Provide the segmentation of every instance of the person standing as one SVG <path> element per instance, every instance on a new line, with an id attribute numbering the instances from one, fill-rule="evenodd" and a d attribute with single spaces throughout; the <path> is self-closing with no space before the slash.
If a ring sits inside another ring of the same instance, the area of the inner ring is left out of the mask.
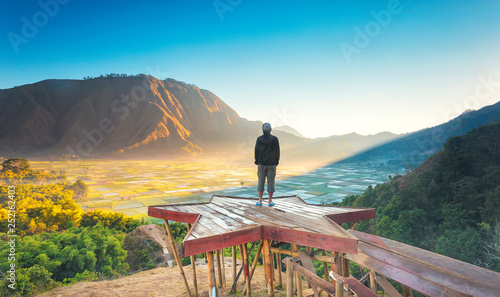
<path id="1" fill-rule="evenodd" d="M 264 123 L 262 127 L 263 134 L 257 138 L 254 153 L 255 159 L 255 163 L 258 167 L 257 176 L 258 174 L 258 185 L 257 189 L 259 197 L 259 201 L 255 204 L 262 207 L 262 201 L 265 181 L 267 177 L 267 190 L 269 199 L 268 204 L 270 206 L 274 206 L 275 204 L 272 200 L 273 194 L 275 191 L 275 184 L 276 168 L 279 163 L 280 153 L 279 141 L 277 137 L 271 134 L 271 125 L 268 123 Z"/>

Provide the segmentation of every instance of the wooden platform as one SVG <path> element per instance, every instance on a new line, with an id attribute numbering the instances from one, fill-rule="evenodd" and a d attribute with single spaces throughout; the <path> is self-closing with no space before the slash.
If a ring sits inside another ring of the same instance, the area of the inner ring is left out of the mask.
<path id="1" fill-rule="evenodd" d="M 310 205 L 297 196 L 281 197 L 272 198 L 276 205 L 269 208 L 265 202 L 263 206 L 256 206 L 257 199 L 225 196 L 213 196 L 208 203 L 159 205 L 149 207 L 149 216 L 169 220 L 193 224 L 183 242 L 184 257 L 255 241 L 262 239 L 269 239 L 306 246 L 347 253 L 355 254 L 358 250 L 356 237 L 344 230 L 339 224 L 369 219 L 373 219 L 375 215 L 375 209 L 359 208 L 348 208 L 328 206 Z"/>

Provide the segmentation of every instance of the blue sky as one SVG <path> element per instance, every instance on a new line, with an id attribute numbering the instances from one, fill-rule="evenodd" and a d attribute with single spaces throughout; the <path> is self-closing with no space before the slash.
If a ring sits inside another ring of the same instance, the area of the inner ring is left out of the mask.
<path id="1" fill-rule="evenodd" d="M 367 135 L 383 131 L 398 133 L 410 132 L 445 122 L 469 108 L 477 109 L 500 100 L 500 2 L 491 0 L 479 1 L 270 1 L 228 0 L 99 1 L 53 0 L 43 1 L 7 1 L 0 2 L 0 88 L 7 88 L 51 78 L 70 78 L 75 79 L 109 73 L 147 73 L 162 78 L 171 77 L 212 91 L 244 117 L 253 120 L 269 121 L 276 126 L 286 124 L 292 126 L 308 137 L 315 137 L 354 132 Z"/>

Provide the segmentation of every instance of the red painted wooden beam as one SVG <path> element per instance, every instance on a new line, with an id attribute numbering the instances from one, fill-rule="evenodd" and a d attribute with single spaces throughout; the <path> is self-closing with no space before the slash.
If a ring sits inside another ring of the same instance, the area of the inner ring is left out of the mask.
<path id="1" fill-rule="evenodd" d="M 152 217 L 161 218 L 165 220 L 169 220 L 186 223 L 191 223 L 191 224 L 195 223 L 199 216 L 199 214 L 197 213 L 189 213 L 185 212 L 173 211 L 157 208 L 149 207 L 148 210 L 148 215 Z"/>

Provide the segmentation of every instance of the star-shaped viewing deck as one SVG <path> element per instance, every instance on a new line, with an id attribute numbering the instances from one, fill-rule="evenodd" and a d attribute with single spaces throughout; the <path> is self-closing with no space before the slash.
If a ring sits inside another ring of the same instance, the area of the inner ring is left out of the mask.
<path id="1" fill-rule="evenodd" d="M 257 199 L 225 196 L 213 196 L 208 203 L 158 205 L 149 207 L 149 216 L 169 220 L 193 224 L 183 242 L 184 257 L 264 239 L 273 240 L 345 253 L 357 254 L 357 239 L 338 224 L 375 218 L 375 209 L 361 208 L 351 208 L 316 205 L 309 205 L 298 196 L 280 197 L 272 198 L 276 205 L 269 208 L 265 202 L 262 207 L 256 205 Z"/>

